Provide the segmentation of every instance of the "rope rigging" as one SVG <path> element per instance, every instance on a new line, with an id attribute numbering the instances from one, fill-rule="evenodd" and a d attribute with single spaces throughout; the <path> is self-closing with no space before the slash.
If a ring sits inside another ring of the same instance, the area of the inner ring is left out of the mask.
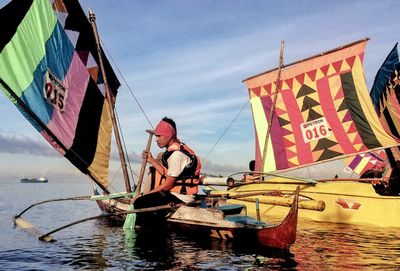
<path id="1" fill-rule="evenodd" d="M 242 112 L 249 103 L 249 101 L 246 101 L 246 102 L 241 108 L 234 118 L 230 123 L 225 129 L 214 145 L 212 147 L 207 153 L 203 160 L 204 165 L 205 163 L 205 162 L 210 154 L 225 135 L 230 128 L 233 124 L 238 118 Z"/>
<path id="2" fill-rule="evenodd" d="M 122 79 L 122 80 L 126 86 L 139 108 L 142 113 L 152 129 L 154 129 L 154 127 L 149 118 L 145 112 L 137 97 L 136 97 L 131 88 L 128 84 L 118 66 L 107 49 L 103 43 L 102 42 L 102 46 L 107 54 L 107 55 L 113 64 L 113 65 Z M 236 121 L 245 108 L 249 103 L 249 101 L 246 101 L 246 102 L 232 120 L 229 124 L 224 130 L 221 135 L 207 153 L 202 160 L 203 160 L 204 165 L 207 160 L 209 156 L 222 139 L 226 134 L 231 127 Z M 130 170 L 136 177 L 138 177 L 137 173 L 132 170 L 129 159 L 129 156 L 127 156 L 127 163 Z M 123 143 L 123 146 L 126 153 L 126 146 L 124 138 L 122 134 L 122 129 L 121 131 L 121 135 Z M 117 116 L 118 126 L 120 127 L 118 116 Z M 117 111 L 115 108 L 116 115 L 117 115 Z M 116 177 L 115 175 L 114 178 Z"/>

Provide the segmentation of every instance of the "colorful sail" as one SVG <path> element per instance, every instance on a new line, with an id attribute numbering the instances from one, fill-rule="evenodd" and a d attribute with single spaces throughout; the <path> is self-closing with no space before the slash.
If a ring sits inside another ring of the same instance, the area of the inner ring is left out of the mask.
<path id="1" fill-rule="evenodd" d="M 98 56 L 93 32 L 91 26 L 77 0 L 26 0 L 22 1 L 13 1 L 0 10 L 0 21 L 2 28 L 0 39 L 0 87 L 21 112 L 46 139 L 56 149 L 84 173 L 90 175 L 103 189 L 108 187 L 108 170 L 112 127 L 109 106 L 105 97 L 105 91 L 98 63 Z M 105 56 L 105 68 L 110 88 L 115 95 L 120 84 Z"/>
<path id="2" fill-rule="evenodd" d="M 357 156 L 350 158 L 346 158 L 344 163 L 348 164 L 344 171 L 350 173 L 355 173 L 359 175 L 361 175 L 368 170 L 373 169 L 385 167 L 387 166 L 387 158 L 386 154 L 384 150 L 377 150 L 377 151 L 359 154 Z"/>
<path id="3" fill-rule="evenodd" d="M 399 140 L 384 131 L 374 110 L 366 85 L 362 65 L 367 40 L 362 40 L 299 62 L 286 66 L 281 70 L 280 85 L 268 140 L 266 140 L 266 133 L 276 85 L 278 70 L 273 70 L 244 80 L 248 88 L 255 126 L 256 138 L 256 170 L 261 170 L 266 172 L 301 167 L 350 155 L 399 144 Z M 265 142 L 268 142 L 266 155 L 263 169 L 261 169 L 263 151 Z"/>
<path id="4" fill-rule="evenodd" d="M 400 65 L 397 47 L 397 42 L 396 44 L 389 54 L 376 75 L 372 89 L 370 94 L 381 122 L 385 129 L 398 138 L 400 138 Z M 396 160 L 400 160 L 400 152 L 398 148 L 392 148 L 391 152 Z"/>

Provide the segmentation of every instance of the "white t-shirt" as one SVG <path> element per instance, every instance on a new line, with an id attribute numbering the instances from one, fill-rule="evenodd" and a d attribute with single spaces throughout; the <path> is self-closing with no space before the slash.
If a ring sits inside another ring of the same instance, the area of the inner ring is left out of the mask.
<path id="1" fill-rule="evenodd" d="M 171 155 L 167 160 L 168 166 L 168 173 L 167 171 L 168 176 L 174 177 L 178 177 L 182 172 L 186 166 L 190 164 L 192 162 L 190 158 L 182 152 L 180 151 L 174 151 Z"/>

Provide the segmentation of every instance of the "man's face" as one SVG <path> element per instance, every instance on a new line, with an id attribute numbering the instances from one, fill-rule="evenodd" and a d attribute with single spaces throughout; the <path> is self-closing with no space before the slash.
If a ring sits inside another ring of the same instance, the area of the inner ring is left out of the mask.
<path id="1" fill-rule="evenodd" d="M 157 145 L 161 148 L 167 147 L 171 139 L 172 138 L 161 135 L 156 135 L 156 139 Z"/>

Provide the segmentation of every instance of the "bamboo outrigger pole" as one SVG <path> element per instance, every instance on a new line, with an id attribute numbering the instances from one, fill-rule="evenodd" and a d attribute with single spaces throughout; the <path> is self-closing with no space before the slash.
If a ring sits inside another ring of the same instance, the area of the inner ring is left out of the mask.
<path id="1" fill-rule="evenodd" d="M 120 160 L 124 178 L 126 190 L 128 193 L 132 192 L 128 173 L 126 161 L 124 153 L 122 146 L 120 135 L 117 124 L 115 116 L 114 105 L 114 98 L 110 92 L 108 83 L 104 67 L 102 52 L 100 46 L 100 42 L 98 33 L 97 28 L 95 15 L 93 11 L 89 8 L 89 20 L 91 24 L 94 34 L 98 55 L 99 59 L 99 63 L 102 74 L 106 97 L 109 104 L 111 118 L 113 126 L 114 133 L 118 149 Z"/>
<path id="2" fill-rule="evenodd" d="M 261 168 L 260 171 L 264 171 L 264 166 L 265 164 L 268 147 L 270 133 L 275 106 L 276 106 L 277 98 L 280 88 L 280 83 L 281 69 L 283 66 L 283 59 L 284 41 L 281 41 L 280 52 L 279 65 L 278 70 L 277 79 L 274 96 L 272 105 L 268 121 L 268 125 L 266 135 L 263 151 Z M 260 175 L 260 180 L 264 179 L 262 174 L 260 174 Z"/>

